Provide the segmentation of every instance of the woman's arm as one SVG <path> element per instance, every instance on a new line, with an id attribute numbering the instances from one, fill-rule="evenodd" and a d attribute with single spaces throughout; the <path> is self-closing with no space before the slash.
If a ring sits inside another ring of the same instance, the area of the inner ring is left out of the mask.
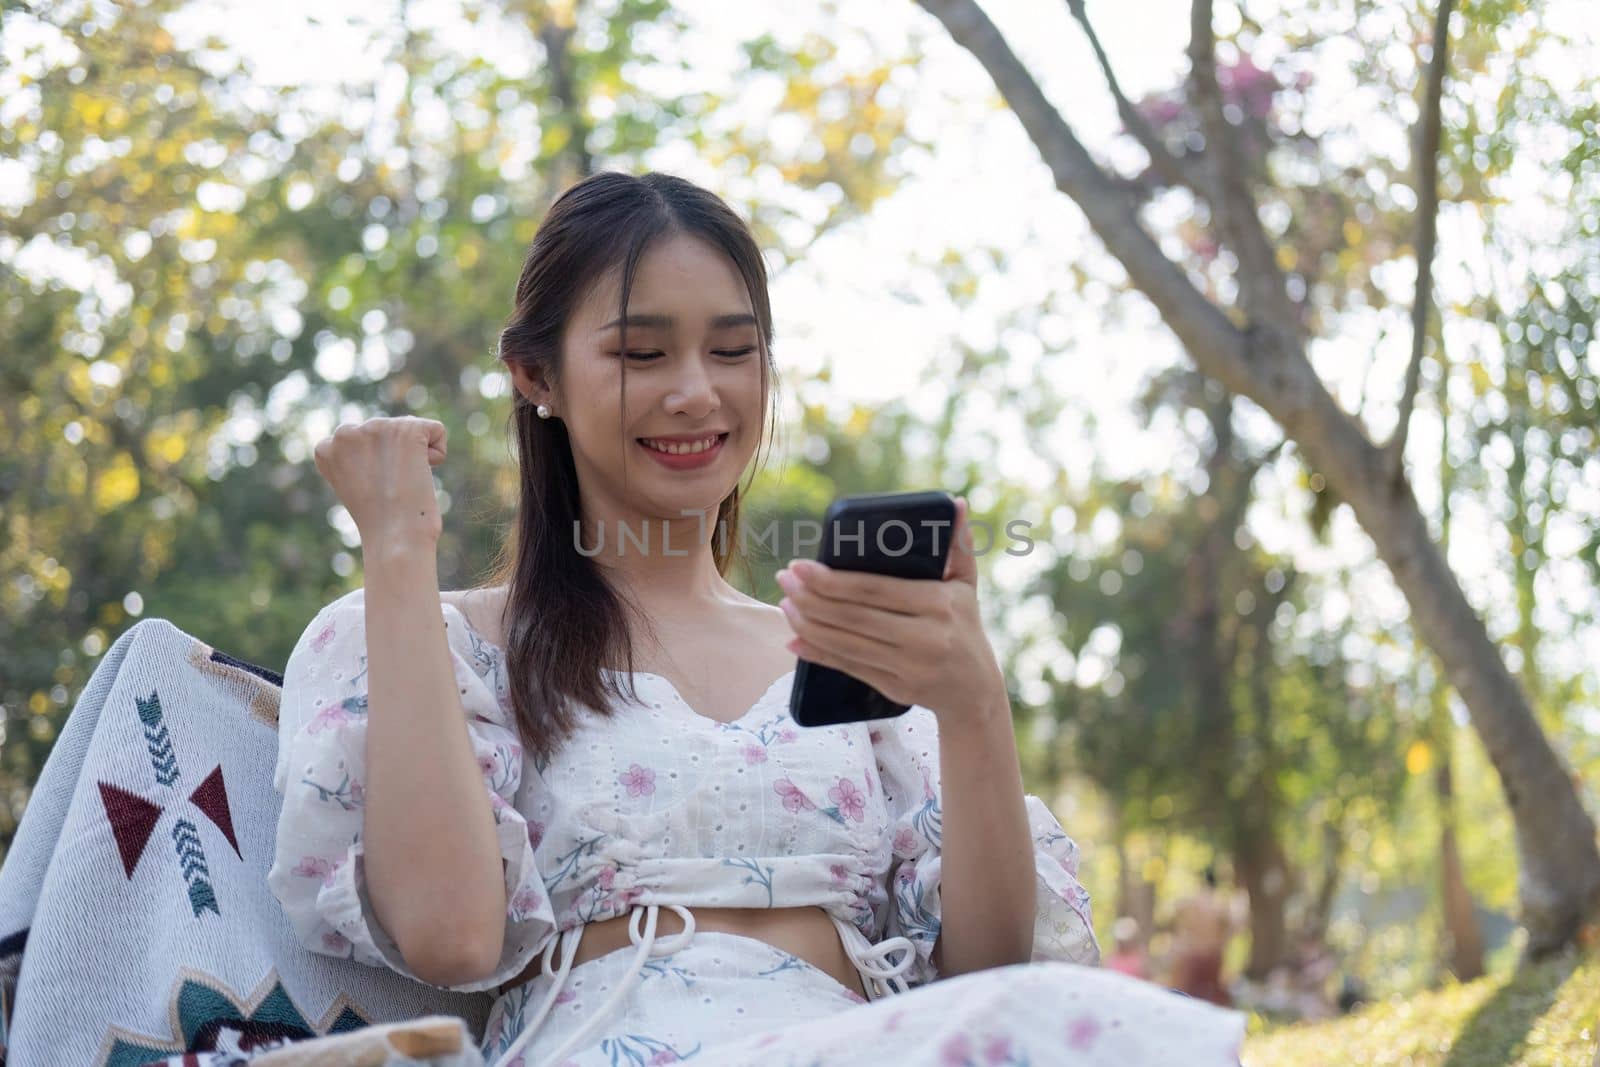
<path id="1" fill-rule="evenodd" d="M 445 633 L 433 545 L 373 545 L 364 555 L 369 700 L 366 797 L 363 815 L 364 860 L 373 912 L 418 977 L 436 985 L 454 985 L 479 979 L 492 971 L 502 954 L 507 908 L 505 875 L 491 806 L 470 740 Z"/>
<path id="2" fill-rule="evenodd" d="M 940 721 L 939 745 L 942 788 L 942 925 L 931 959 L 942 977 L 1029 961 L 1033 951 L 1036 870 L 1034 850 L 1009 704 L 1003 688 L 990 706 L 965 709 Z"/>

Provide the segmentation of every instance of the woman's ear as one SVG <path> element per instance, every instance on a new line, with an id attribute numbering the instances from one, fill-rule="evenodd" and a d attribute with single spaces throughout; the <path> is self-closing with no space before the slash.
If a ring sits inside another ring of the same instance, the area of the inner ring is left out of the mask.
<path id="1" fill-rule="evenodd" d="M 553 394 L 542 374 L 532 371 L 521 364 L 503 360 L 513 379 L 514 388 L 532 405 L 543 403 L 553 406 L 552 402 Z"/>

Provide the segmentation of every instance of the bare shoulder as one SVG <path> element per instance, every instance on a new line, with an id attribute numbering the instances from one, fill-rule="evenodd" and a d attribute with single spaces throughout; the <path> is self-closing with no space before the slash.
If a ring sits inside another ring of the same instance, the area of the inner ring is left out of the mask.
<path id="1" fill-rule="evenodd" d="M 787 643 L 794 635 L 788 617 L 782 609 L 773 604 L 769 604 L 749 597 L 740 610 L 742 616 L 754 630 L 772 635 L 775 644 L 780 646 Z"/>
<path id="2" fill-rule="evenodd" d="M 456 608 L 474 629 L 491 643 L 499 647 L 504 647 L 500 636 L 502 608 L 505 602 L 506 587 L 496 587 L 489 589 L 475 589 L 455 591 L 440 591 L 441 603 Z"/>

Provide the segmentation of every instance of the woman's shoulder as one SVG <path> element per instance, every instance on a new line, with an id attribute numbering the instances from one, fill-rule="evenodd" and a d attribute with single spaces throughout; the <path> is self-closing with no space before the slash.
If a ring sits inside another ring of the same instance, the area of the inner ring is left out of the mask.
<path id="1" fill-rule="evenodd" d="M 501 619 L 508 588 L 501 586 L 497 587 L 440 592 L 441 602 L 444 607 L 451 608 L 463 617 L 471 629 L 484 640 L 497 649 L 505 648 L 501 633 Z"/>

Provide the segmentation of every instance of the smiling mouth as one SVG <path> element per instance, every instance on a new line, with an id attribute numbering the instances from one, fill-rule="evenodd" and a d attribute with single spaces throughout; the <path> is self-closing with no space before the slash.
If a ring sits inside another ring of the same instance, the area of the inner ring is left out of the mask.
<path id="1" fill-rule="evenodd" d="M 679 443 L 658 442 L 647 438 L 636 438 L 636 441 L 646 448 L 668 455 L 697 455 L 714 449 L 727 440 L 729 433 L 715 434 L 699 441 Z"/>

